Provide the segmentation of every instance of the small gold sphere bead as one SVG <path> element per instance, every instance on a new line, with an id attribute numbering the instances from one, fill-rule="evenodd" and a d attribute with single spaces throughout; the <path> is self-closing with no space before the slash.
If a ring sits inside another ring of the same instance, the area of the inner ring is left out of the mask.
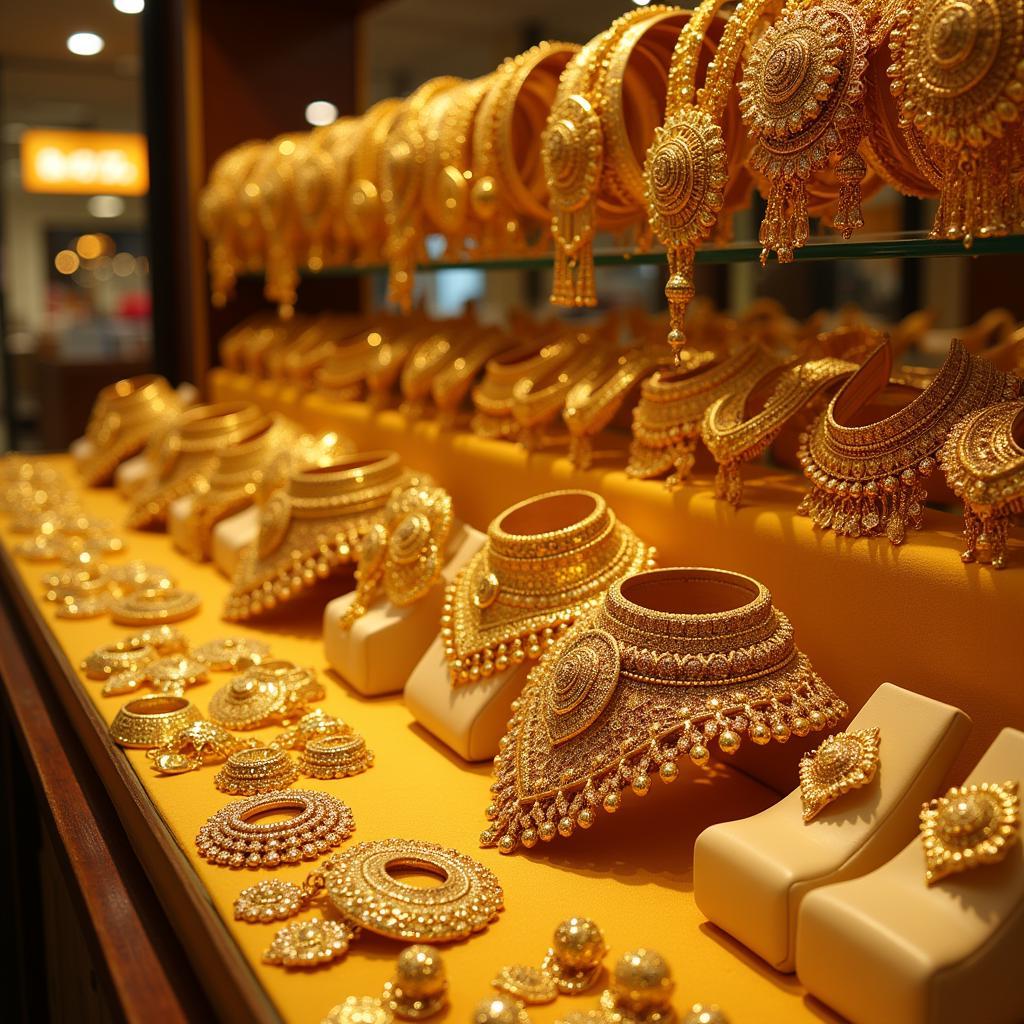
<path id="1" fill-rule="evenodd" d="M 695 1003 L 682 1020 L 682 1024 L 729 1024 L 729 1019 L 717 1004 Z"/>
<path id="2" fill-rule="evenodd" d="M 516 1000 L 507 996 L 497 995 L 483 999 L 474 1009 L 471 1018 L 471 1024 L 529 1024 L 529 1017 L 522 1005 Z"/>
<path id="3" fill-rule="evenodd" d="M 427 945 L 412 945 L 403 950 L 397 959 L 393 978 L 385 985 L 384 1000 L 393 1013 L 404 1019 L 420 1020 L 440 1012 L 446 1004 L 448 985 L 444 963 L 440 954 L 434 947 Z"/>
<path id="4" fill-rule="evenodd" d="M 634 793 L 639 796 L 645 796 L 649 791 L 651 782 L 650 777 L 644 771 L 635 776 L 631 783 L 631 787 Z"/>
<path id="5" fill-rule="evenodd" d="M 542 841 L 547 842 L 552 841 L 557 833 L 556 827 L 554 823 L 546 821 L 539 827 L 539 836 Z"/>
<path id="6" fill-rule="evenodd" d="M 485 814 L 487 820 L 494 821 L 498 815 L 498 808 L 496 804 L 492 803 L 487 808 Z"/>
<path id="7" fill-rule="evenodd" d="M 664 783 L 673 783 L 678 777 L 679 772 L 678 767 L 674 761 L 666 761 L 659 767 L 659 776 Z"/>
<path id="8" fill-rule="evenodd" d="M 577 817 L 577 823 L 581 829 L 589 829 L 594 821 L 594 813 L 592 809 L 588 807 L 581 810 Z"/>
<path id="9" fill-rule="evenodd" d="M 610 991 L 616 1004 L 628 1013 L 642 1014 L 669 1009 L 674 985 L 669 966 L 660 954 L 652 950 L 642 948 L 625 953 L 614 966 Z"/>
<path id="10" fill-rule="evenodd" d="M 752 741 L 758 745 L 763 745 L 769 743 L 771 739 L 771 733 L 767 725 L 763 722 L 753 723 L 749 730 L 749 734 Z"/>
<path id="11" fill-rule="evenodd" d="M 564 838 L 569 838 L 573 833 L 575 829 L 575 824 L 570 816 L 563 816 L 559 821 L 557 827 L 558 833 Z"/>
<path id="12" fill-rule="evenodd" d="M 689 755 L 694 764 L 701 767 L 708 763 L 710 756 L 708 749 L 702 744 L 698 743 L 690 748 Z"/>
<path id="13" fill-rule="evenodd" d="M 539 839 L 538 833 L 533 829 L 526 829 L 521 834 L 520 839 L 524 847 L 528 849 L 535 847 Z"/>
<path id="14" fill-rule="evenodd" d="M 553 953 L 560 965 L 575 970 L 589 970 L 601 962 L 608 951 L 603 934 L 598 925 L 592 919 L 573 917 L 561 922 L 555 929 L 552 945 Z"/>
<path id="15" fill-rule="evenodd" d="M 792 721 L 791 726 L 793 734 L 799 737 L 803 737 L 807 735 L 810 730 L 810 723 L 808 719 L 802 716 L 797 716 Z"/>
<path id="16" fill-rule="evenodd" d="M 772 738 L 781 743 L 785 743 L 790 737 L 790 728 L 785 722 L 779 721 L 772 724 L 771 730 L 772 734 Z"/>
<path id="17" fill-rule="evenodd" d="M 499 841 L 498 846 L 499 852 L 503 854 L 511 854 L 514 850 L 516 846 L 516 842 L 515 838 L 509 835 L 504 835 Z"/>
<path id="18" fill-rule="evenodd" d="M 618 809 L 620 805 L 621 799 L 620 795 L 618 791 L 610 791 L 604 798 L 603 803 L 603 807 L 606 812 L 610 814 L 615 813 Z"/>
<path id="19" fill-rule="evenodd" d="M 720 749 L 726 754 L 731 755 L 735 753 L 739 748 L 741 744 L 741 739 L 738 733 L 729 729 L 725 729 L 720 735 L 718 741 Z"/>

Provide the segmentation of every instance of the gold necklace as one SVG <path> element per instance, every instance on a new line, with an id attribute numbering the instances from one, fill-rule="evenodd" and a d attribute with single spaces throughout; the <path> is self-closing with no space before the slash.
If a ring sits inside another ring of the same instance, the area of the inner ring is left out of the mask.
<path id="1" fill-rule="evenodd" d="M 978 409 L 1016 397 L 1022 382 L 967 353 L 959 341 L 954 340 L 940 372 L 925 390 L 890 384 L 891 350 L 887 343 L 879 347 L 844 385 L 806 435 L 802 435 L 798 456 L 812 487 L 799 506 L 799 512 L 810 516 L 819 527 L 852 537 L 886 534 L 893 545 L 902 544 L 908 528 L 920 529 L 923 524 L 923 506 L 928 494 L 925 482 L 935 469 L 937 455 L 957 421 Z M 888 416 L 878 410 L 888 391 L 906 403 Z"/>
<path id="2" fill-rule="evenodd" d="M 652 564 L 655 552 L 619 521 L 602 496 L 586 491 L 555 491 L 514 505 L 490 523 L 486 542 L 447 589 L 441 631 L 453 685 L 470 683 L 537 658 L 554 644 L 574 620 L 597 601 L 613 581 Z"/>
<path id="3" fill-rule="evenodd" d="M 715 569 L 675 568 L 639 573 L 615 582 L 558 647 L 533 669 L 495 761 L 494 795 L 480 843 L 506 853 L 591 827 L 599 810 L 615 812 L 627 787 L 641 797 L 649 791 L 654 772 L 666 783 L 678 778 L 678 760 L 687 758 L 700 767 L 708 762 L 713 741 L 726 756 L 736 753 L 745 734 L 757 746 L 834 726 L 847 710 L 795 645 L 793 628 L 763 585 L 746 576 Z"/>

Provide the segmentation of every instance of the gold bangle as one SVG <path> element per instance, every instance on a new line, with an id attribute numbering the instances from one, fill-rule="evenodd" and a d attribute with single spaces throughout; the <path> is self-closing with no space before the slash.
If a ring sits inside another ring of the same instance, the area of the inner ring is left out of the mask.
<path id="1" fill-rule="evenodd" d="M 230 754 L 214 779 L 214 784 L 219 791 L 236 796 L 251 796 L 285 789 L 298 780 L 298 771 L 293 761 L 284 751 L 268 747 L 255 746 L 239 750 Z"/>
<path id="2" fill-rule="evenodd" d="M 487 541 L 446 590 L 441 633 L 453 686 L 471 683 L 540 657 L 564 634 L 574 620 L 597 601 L 614 580 L 653 565 L 654 550 L 640 541 L 630 529 L 620 522 L 602 497 L 587 491 L 555 491 L 513 505 L 489 524 Z"/>
<path id="3" fill-rule="evenodd" d="M 388 134 L 401 109 L 401 101 L 397 99 L 384 99 L 375 104 L 359 119 L 358 136 L 354 143 L 347 200 L 344 205 L 345 218 L 351 234 L 357 245 L 356 262 L 370 262 L 379 258 L 386 231 L 383 206 L 379 189 L 380 161 Z"/>
<path id="4" fill-rule="evenodd" d="M 118 745 L 129 748 L 144 749 L 157 747 L 169 741 L 178 731 L 201 720 L 201 713 L 191 702 L 180 696 L 153 694 L 131 700 L 118 710 L 110 726 L 110 735 Z"/>
<path id="5" fill-rule="evenodd" d="M 894 546 L 903 543 L 908 529 L 920 529 L 923 524 L 923 506 L 927 496 L 926 481 L 936 467 L 938 454 L 956 423 L 971 412 L 1017 396 L 1022 386 L 1020 380 L 967 353 L 959 341 L 954 340 L 941 370 L 925 390 L 895 385 L 890 389 L 902 402 L 895 412 L 878 402 L 889 386 L 891 352 L 888 343 L 879 347 L 831 400 L 825 411 L 802 438 L 798 456 L 811 488 L 797 511 L 811 517 L 817 526 L 851 537 L 886 535 Z"/>
<path id="6" fill-rule="evenodd" d="M 982 561 L 999 570 L 1008 563 L 1007 533 L 1012 516 L 1024 510 L 1024 401 L 1011 401 L 993 405 L 970 414 L 955 425 L 939 453 L 939 461 L 951 490 L 963 501 L 965 549 L 961 557 L 964 562 Z"/>
<path id="7" fill-rule="evenodd" d="M 460 348 L 457 358 L 450 361 L 435 374 L 430 382 L 430 389 L 442 425 L 455 426 L 458 412 L 481 370 L 485 367 L 489 360 L 512 348 L 514 341 L 500 329 L 484 330 L 482 337 L 469 340 L 468 344 Z"/>
<path id="8" fill-rule="evenodd" d="M 304 774 L 313 778 L 325 780 L 349 777 L 367 771 L 374 764 L 374 753 L 367 749 L 365 740 L 357 734 L 345 735 L 336 734 L 309 738 L 299 758 L 299 767 Z"/>
<path id="9" fill-rule="evenodd" d="M 153 588 L 137 591 L 112 601 L 110 605 L 111 618 L 115 623 L 131 626 L 149 626 L 179 621 L 198 613 L 202 601 L 197 593 L 175 588 Z"/>
<path id="10" fill-rule="evenodd" d="M 507 853 L 592 826 L 599 808 L 614 813 L 626 788 L 643 797 L 649 790 L 654 772 L 667 784 L 678 778 L 678 760 L 687 756 L 696 765 L 707 764 L 712 737 L 725 756 L 738 751 L 745 733 L 757 746 L 832 726 L 848 709 L 822 681 L 796 646 L 790 621 L 774 607 L 768 589 L 749 577 L 714 569 L 680 568 L 637 573 L 613 583 L 597 606 L 585 614 L 569 636 L 532 671 L 495 761 L 494 799 L 486 814 L 492 823 L 481 836 L 481 843 Z"/>

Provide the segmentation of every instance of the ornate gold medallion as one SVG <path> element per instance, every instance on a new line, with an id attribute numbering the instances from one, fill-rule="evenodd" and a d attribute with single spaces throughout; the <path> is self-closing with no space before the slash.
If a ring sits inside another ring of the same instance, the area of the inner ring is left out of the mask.
<path id="1" fill-rule="evenodd" d="M 925 854 L 927 884 L 934 884 L 955 873 L 999 862 L 1019 839 L 1020 821 L 1020 806 L 1017 780 L 1001 783 L 986 783 L 950 788 L 944 796 L 923 805 L 920 818 L 920 836 Z"/>
<path id="2" fill-rule="evenodd" d="M 879 729 L 873 728 L 851 732 L 842 732 L 826 738 L 815 750 L 804 755 L 800 760 L 799 775 L 804 822 L 810 822 L 830 803 L 846 792 L 866 786 L 875 778 L 879 763 Z"/>
<path id="3" fill-rule="evenodd" d="M 281 966 L 315 968 L 344 955 L 358 930 L 343 922 L 314 917 L 285 925 L 276 933 L 270 945 L 263 955 L 263 961 L 268 964 Z"/>
<path id="4" fill-rule="evenodd" d="M 559 990 L 552 976 L 539 967 L 518 964 L 502 967 L 498 972 L 492 982 L 493 987 L 528 1005 L 535 1005 L 549 1003 L 557 997 Z"/>
<path id="5" fill-rule="evenodd" d="M 342 1002 L 331 1009 L 320 1024 L 393 1024 L 393 1014 L 379 998 L 367 996 L 349 996 Z"/>
<path id="6" fill-rule="evenodd" d="M 236 919 L 252 923 L 269 923 L 275 920 L 284 920 L 295 915 L 306 905 L 308 898 L 303 888 L 293 883 L 275 879 L 267 879 L 243 889 L 234 902 L 234 914 Z"/>

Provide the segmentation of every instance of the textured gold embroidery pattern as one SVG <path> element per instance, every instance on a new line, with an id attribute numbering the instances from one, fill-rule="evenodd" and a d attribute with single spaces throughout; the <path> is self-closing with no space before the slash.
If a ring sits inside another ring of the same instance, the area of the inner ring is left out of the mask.
<path id="1" fill-rule="evenodd" d="M 954 340 L 939 374 L 926 389 L 893 414 L 864 425 L 848 426 L 844 424 L 886 389 L 891 365 L 891 350 L 887 344 L 879 347 L 846 383 L 808 433 L 801 436 L 799 458 L 813 489 L 799 505 L 799 512 L 810 516 L 817 526 L 851 537 L 885 534 L 894 546 L 903 543 L 908 529 L 920 529 L 923 523 L 923 505 L 928 493 L 925 482 L 937 466 L 936 457 L 957 421 L 974 410 L 1017 396 L 1020 380 L 967 353 L 960 342 Z"/>
<path id="2" fill-rule="evenodd" d="M 653 565 L 654 551 L 618 520 L 602 496 L 586 491 L 551 492 L 514 505 L 490 524 L 485 545 L 467 564 L 447 590 L 441 630 L 453 685 L 474 682 L 541 656 L 585 610 L 595 605 L 613 581 Z M 516 532 L 506 524 L 525 519 L 536 526 L 547 522 L 564 524 L 548 531 Z"/>
<path id="3" fill-rule="evenodd" d="M 846 713 L 846 706 L 822 681 L 796 646 L 790 621 L 774 607 L 766 587 L 747 577 L 719 570 L 685 568 L 645 572 L 613 584 L 600 606 L 584 615 L 563 643 L 532 670 L 496 759 L 492 802 L 486 813 L 491 822 L 480 841 L 505 853 L 591 827 L 599 809 L 614 813 L 626 788 L 645 796 L 655 773 L 666 783 L 678 778 L 678 760 L 686 757 L 699 766 L 709 761 L 712 742 L 727 756 L 738 749 L 745 734 L 758 746 L 834 726 Z M 652 610 L 667 607 L 700 608 L 701 612 Z"/>
<path id="4" fill-rule="evenodd" d="M 1008 564 L 1007 531 L 1012 515 L 1024 511 L 1024 400 L 1002 403 L 978 411 L 963 419 L 954 427 L 938 456 L 948 484 L 964 505 L 964 535 L 967 544 L 961 558 L 966 562 L 983 561 L 998 569 Z"/>
<path id="5" fill-rule="evenodd" d="M 851 732 L 842 732 L 827 738 L 813 751 L 804 755 L 800 760 L 799 773 L 803 820 L 809 823 L 827 806 L 846 792 L 869 785 L 876 775 L 879 764 L 879 729 L 873 728 Z"/>
<path id="6" fill-rule="evenodd" d="M 274 493 L 262 507 L 259 539 L 243 551 L 224 612 L 225 619 L 236 621 L 258 616 L 295 597 L 355 558 L 361 538 L 377 523 L 392 492 L 410 480 L 394 452 L 363 453 L 326 466 L 292 470 L 287 487 Z"/>

